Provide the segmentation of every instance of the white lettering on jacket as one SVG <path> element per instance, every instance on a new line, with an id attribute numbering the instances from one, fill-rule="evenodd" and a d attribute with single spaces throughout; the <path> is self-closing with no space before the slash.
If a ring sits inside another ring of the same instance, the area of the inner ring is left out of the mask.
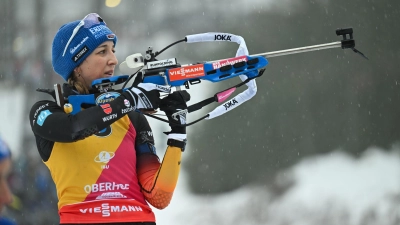
<path id="1" fill-rule="evenodd" d="M 84 191 L 87 193 L 95 193 L 101 191 L 109 191 L 124 190 L 128 190 L 129 188 L 129 184 L 120 184 L 113 182 L 102 182 L 102 183 L 87 185 L 84 186 Z"/>
<path id="2" fill-rule="evenodd" d="M 117 114 L 112 114 L 108 116 L 101 118 L 103 119 L 103 123 L 104 122 L 111 120 L 115 118 L 117 118 Z"/>
<path id="3" fill-rule="evenodd" d="M 116 212 L 130 212 L 143 211 L 143 209 L 139 206 L 128 205 L 114 206 L 108 204 L 110 203 L 104 203 L 97 207 L 83 208 L 79 209 L 79 211 L 83 214 L 94 214 L 101 213 L 102 215 L 102 217 L 107 217 L 111 216 L 111 213 Z"/>

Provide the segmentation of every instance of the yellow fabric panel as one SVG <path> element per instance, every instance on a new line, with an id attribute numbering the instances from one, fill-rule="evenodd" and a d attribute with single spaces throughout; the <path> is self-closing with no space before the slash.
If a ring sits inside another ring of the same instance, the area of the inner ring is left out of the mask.
<path id="1" fill-rule="evenodd" d="M 181 157 L 182 151 L 180 148 L 176 147 L 168 146 L 167 150 L 165 154 L 158 173 L 158 177 L 155 177 L 156 185 L 159 188 L 167 192 L 173 192 L 176 186 L 180 171 Z"/>
<path id="2" fill-rule="evenodd" d="M 98 160 L 100 152 L 105 151 L 109 153 L 115 153 L 129 128 L 130 123 L 129 118 L 125 116 L 111 125 L 112 133 L 112 138 L 97 136 L 93 135 L 85 139 L 70 143 L 61 143 L 55 142 L 52 152 L 48 161 L 44 162 L 49 169 L 56 187 L 59 201 L 58 206 L 60 209 L 63 205 L 81 202 L 86 198 L 87 194 L 84 190 L 85 185 L 96 183 L 96 182 L 102 171 L 103 164 L 96 162 L 96 156 Z"/>

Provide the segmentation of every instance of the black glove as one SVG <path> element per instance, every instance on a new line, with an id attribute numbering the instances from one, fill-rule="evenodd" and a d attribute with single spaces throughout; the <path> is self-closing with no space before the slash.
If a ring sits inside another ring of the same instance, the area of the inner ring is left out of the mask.
<path id="1" fill-rule="evenodd" d="M 160 107 L 160 110 L 164 111 L 168 118 L 170 127 L 171 127 L 171 131 L 165 133 L 168 134 L 172 133 L 179 134 L 186 134 L 186 126 L 179 126 L 185 124 L 186 124 L 187 107 L 186 102 L 190 101 L 190 94 L 185 90 L 181 91 L 176 91 L 161 100 L 159 107 Z"/>
<path id="2" fill-rule="evenodd" d="M 136 109 L 154 110 L 158 108 L 160 103 L 160 91 L 169 93 L 170 91 L 170 87 L 168 86 L 159 85 L 151 83 L 141 83 L 127 90 L 131 95 L 134 100 Z"/>

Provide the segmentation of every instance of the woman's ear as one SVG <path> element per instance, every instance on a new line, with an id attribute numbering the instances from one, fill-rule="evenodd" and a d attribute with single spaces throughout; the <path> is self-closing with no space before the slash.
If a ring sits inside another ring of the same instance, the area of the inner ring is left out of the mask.
<path id="1" fill-rule="evenodd" d="M 77 76 L 78 77 L 82 76 L 81 75 L 80 69 L 78 67 L 74 69 L 74 72 Z"/>

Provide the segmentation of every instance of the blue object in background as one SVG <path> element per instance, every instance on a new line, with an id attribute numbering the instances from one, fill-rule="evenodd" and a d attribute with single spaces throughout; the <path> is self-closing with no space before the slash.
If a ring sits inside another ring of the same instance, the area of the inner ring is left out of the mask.
<path id="1" fill-rule="evenodd" d="M 0 225 L 15 225 L 17 224 L 12 221 L 8 219 L 4 218 L 0 218 Z"/>

